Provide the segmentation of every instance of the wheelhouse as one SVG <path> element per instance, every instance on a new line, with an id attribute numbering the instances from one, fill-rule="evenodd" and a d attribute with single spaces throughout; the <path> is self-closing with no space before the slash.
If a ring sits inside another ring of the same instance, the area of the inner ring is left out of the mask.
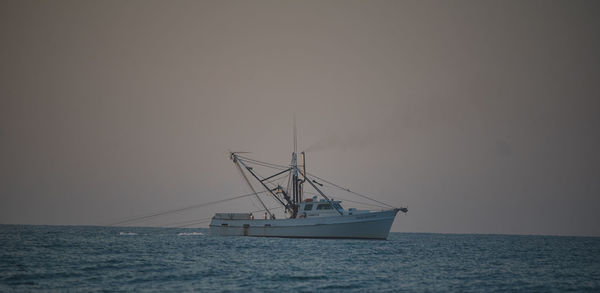
<path id="1" fill-rule="evenodd" d="M 353 208 L 346 210 L 341 206 L 341 201 L 337 201 L 333 200 L 329 201 L 324 199 L 317 200 L 317 195 L 312 198 L 306 199 L 300 203 L 298 213 L 300 218 L 332 216 L 352 215 L 355 214 L 368 212 L 370 211 L 364 210 L 364 211 Z"/>

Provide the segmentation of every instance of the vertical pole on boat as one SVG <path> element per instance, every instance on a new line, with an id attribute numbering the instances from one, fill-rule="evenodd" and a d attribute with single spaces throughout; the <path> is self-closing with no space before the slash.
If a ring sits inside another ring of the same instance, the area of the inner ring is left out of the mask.
<path id="1" fill-rule="evenodd" d="M 303 179 L 301 181 L 300 179 L 299 190 L 299 202 L 302 202 L 303 198 L 303 184 L 306 180 L 306 179 L 303 175 Z M 306 174 L 305 155 L 305 154 L 304 150 L 302 153 L 301 151 L 303 162 L 302 161 L 303 172 L 301 173 Z"/>
<path id="2" fill-rule="evenodd" d="M 296 205 L 298 202 L 298 179 L 297 160 L 297 155 L 295 151 L 292 155 L 292 169 L 293 195 L 293 203 Z"/>

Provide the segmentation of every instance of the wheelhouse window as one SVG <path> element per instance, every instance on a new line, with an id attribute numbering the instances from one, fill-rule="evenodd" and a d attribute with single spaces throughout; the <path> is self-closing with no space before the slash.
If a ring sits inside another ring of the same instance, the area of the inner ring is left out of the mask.
<path id="1" fill-rule="evenodd" d="M 332 208 L 330 204 L 320 204 L 317 206 L 317 210 L 331 210 Z"/>
<path id="2" fill-rule="evenodd" d="M 306 204 L 304 207 L 304 211 L 308 211 L 312 210 L 313 204 Z"/>

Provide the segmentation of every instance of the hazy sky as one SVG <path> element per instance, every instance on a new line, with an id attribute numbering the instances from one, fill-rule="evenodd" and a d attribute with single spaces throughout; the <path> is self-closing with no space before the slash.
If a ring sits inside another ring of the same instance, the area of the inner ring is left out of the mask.
<path id="1" fill-rule="evenodd" d="M 251 151 L 254 158 L 287 164 L 292 150 L 292 114 L 296 113 L 299 149 L 309 149 L 307 165 L 309 171 L 397 206 L 409 206 L 409 213 L 398 216 L 391 231 L 417 232 L 600 235 L 600 1 L 72 1 L 0 1 L 0 223 L 100 225 L 131 216 L 177 208 L 249 192 L 227 155 L 227 149 Z M 216 212 L 251 210 L 250 202 L 242 200 L 144 224 L 159 225 L 171 221 L 211 217 Z"/>

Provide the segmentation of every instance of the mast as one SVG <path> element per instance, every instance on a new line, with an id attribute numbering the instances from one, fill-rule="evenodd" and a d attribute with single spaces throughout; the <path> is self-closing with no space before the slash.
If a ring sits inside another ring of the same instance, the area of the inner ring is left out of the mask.
<path id="1" fill-rule="evenodd" d="M 291 165 L 292 171 L 292 195 L 293 213 L 292 218 L 296 218 L 299 204 L 299 196 L 298 179 L 297 156 L 297 136 L 295 116 L 294 114 L 293 119 L 293 144 L 294 150 L 292 154 L 292 167 Z"/>
<path id="2" fill-rule="evenodd" d="M 292 178 L 293 186 L 292 190 L 293 198 L 293 203 L 296 204 L 298 203 L 298 179 L 297 160 L 297 156 L 295 152 L 292 155 Z"/>

